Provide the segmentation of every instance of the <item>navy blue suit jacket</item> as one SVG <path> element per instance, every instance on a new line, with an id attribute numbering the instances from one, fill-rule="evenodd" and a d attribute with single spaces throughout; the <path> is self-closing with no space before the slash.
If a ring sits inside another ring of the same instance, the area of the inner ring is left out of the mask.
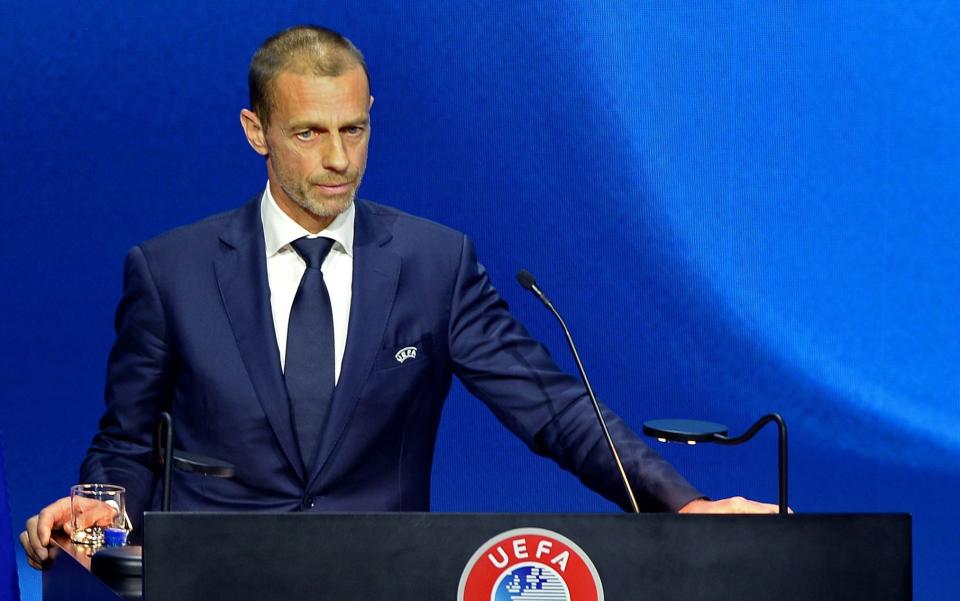
<path id="1" fill-rule="evenodd" d="M 132 249 L 126 260 L 123 296 L 116 317 L 117 338 L 109 359 L 104 416 L 81 469 L 81 482 L 111 482 L 127 486 L 129 510 L 136 524 L 143 510 L 158 508 L 160 493 L 150 451 L 155 421 L 160 410 L 173 411 L 177 448 L 226 460 L 237 467 L 236 477 L 226 480 L 177 473 L 172 501 L 176 510 L 265 511 L 391 511 L 428 510 L 433 449 L 441 410 L 454 374 L 493 411 L 499 420 L 537 453 L 550 456 L 592 488 L 625 507 L 624 493 L 582 384 L 557 368 L 546 352 L 508 312 L 464 234 L 381 205 L 357 200 L 352 301 L 345 355 L 317 460 L 307 467 L 297 449 L 272 319 L 258 197 L 239 209 L 169 232 Z M 643 509 L 674 510 L 700 494 L 612 414 L 608 416 Z M 416 347 L 416 356 L 399 363 L 394 354 L 406 347 Z"/>

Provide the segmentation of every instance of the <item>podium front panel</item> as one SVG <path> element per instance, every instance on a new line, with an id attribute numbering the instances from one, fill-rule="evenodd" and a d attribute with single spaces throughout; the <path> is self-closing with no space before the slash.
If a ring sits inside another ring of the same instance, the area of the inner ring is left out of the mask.
<path id="1" fill-rule="evenodd" d="M 469 572 L 472 584 L 465 599 L 580 599 L 591 594 L 574 590 L 579 584 L 570 579 L 583 553 L 607 601 L 776 600 L 900 601 L 912 599 L 911 526 L 909 515 L 757 515 L 495 514 L 391 513 L 373 514 L 272 514 L 148 513 L 145 518 L 144 581 L 146 601 L 211 601 L 217 599 L 375 601 L 458 601 L 463 596 L 462 577 Z M 496 596 L 491 577 L 505 590 L 511 586 L 516 595 Z M 508 540 L 507 544 L 489 546 L 490 540 Z M 572 550 L 564 559 L 561 549 Z"/>

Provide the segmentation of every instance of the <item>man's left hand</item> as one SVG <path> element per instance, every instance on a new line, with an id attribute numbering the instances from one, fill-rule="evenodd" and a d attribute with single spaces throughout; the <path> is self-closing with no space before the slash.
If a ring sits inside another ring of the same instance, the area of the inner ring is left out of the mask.
<path id="1" fill-rule="evenodd" d="M 679 509 L 677 513 L 704 514 L 776 514 L 779 510 L 779 505 L 756 502 L 739 496 L 715 501 L 704 499 L 695 499 Z"/>

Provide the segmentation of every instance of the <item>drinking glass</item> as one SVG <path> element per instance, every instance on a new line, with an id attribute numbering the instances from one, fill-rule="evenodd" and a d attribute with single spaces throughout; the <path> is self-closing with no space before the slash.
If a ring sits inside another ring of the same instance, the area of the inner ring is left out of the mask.
<path id="1" fill-rule="evenodd" d="M 109 528 L 117 528 L 125 531 L 129 530 L 125 507 L 125 487 L 107 484 L 79 484 L 71 487 L 72 541 L 79 544 L 98 546 L 104 544 L 104 531 Z"/>

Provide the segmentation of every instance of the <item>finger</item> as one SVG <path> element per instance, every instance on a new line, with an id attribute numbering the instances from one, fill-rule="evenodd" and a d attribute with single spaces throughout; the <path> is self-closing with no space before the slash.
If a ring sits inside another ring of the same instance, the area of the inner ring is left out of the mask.
<path id="1" fill-rule="evenodd" d="M 779 505 L 770 504 L 764 503 L 753 503 L 752 513 L 760 513 L 775 514 L 779 513 Z"/>
<path id="2" fill-rule="evenodd" d="M 33 550 L 28 536 L 27 531 L 22 531 L 19 535 L 18 539 L 26 554 L 28 561 L 33 561 Z"/>
<path id="3" fill-rule="evenodd" d="M 28 556 L 28 565 L 33 568 L 37 570 L 42 570 L 42 565 L 33 559 Z"/>
<path id="4" fill-rule="evenodd" d="M 71 515 L 71 501 L 69 497 L 65 497 L 60 499 L 44 508 L 38 515 L 37 530 L 37 535 L 40 541 L 44 546 L 49 545 L 50 539 L 50 535 L 53 529 L 61 528 L 70 521 Z"/>
<path id="5" fill-rule="evenodd" d="M 31 551 L 27 552 L 38 561 L 46 560 L 47 554 L 45 546 L 41 543 L 37 532 L 38 528 L 39 516 L 33 516 L 26 522 L 26 533 L 28 537 L 28 541 Z"/>
<path id="6" fill-rule="evenodd" d="M 100 526 L 109 526 L 113 524 L 118 514 L 116 509 L 109 504 L 101 502 L 91 508 L 87 513 L 87 519 L 89 524 Z"/>
<path id="7" fill-rule="evenodd" d="M 53 511 L 52 511 L 49 506 L 40 511 L 37 517 L 36 531 L 38 540 L 41 545 L 44 546 L 48 545 L 49 543 L 54 521 Z"/>
<path id="8" fill-rule="evenodd" d="M 743 500 L 737 507 L 737 513 L 754 514 L 775 514 L 779 512 L 779 506 L 770 504 L 751 501 L 747 500 Z"/>

